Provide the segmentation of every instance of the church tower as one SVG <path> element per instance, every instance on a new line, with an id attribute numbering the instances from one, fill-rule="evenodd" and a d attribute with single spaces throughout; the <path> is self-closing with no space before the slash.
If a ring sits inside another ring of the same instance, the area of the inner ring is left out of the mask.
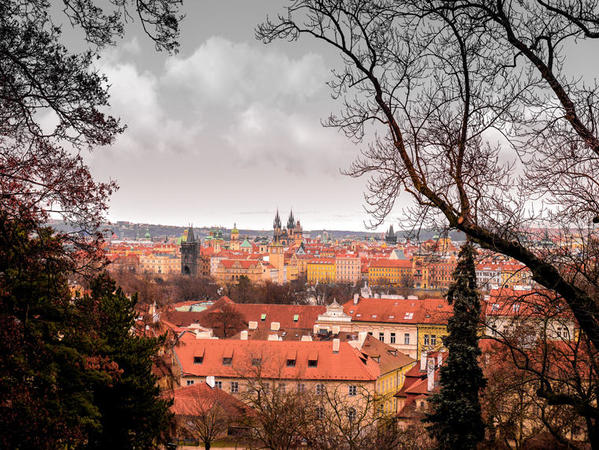
<path id="1" fill-rule="evenodd" d="M 287 224 L 287 229 L 289 242 L 293 241 L 293 237 L 295 229 L 295 222 L 292 210 L 291 209 Z"/>
<path id="2" fill-rule="evenodd" d="M 386 243 L 390 245 L 396 245 L 397 243 L 397 237 L 394 230 L 393 225 L 391 224 L 385 238 Z"/>
<path id="3" fill-rule="evenodd" d="M 277 210 L 276 215 L 274 220 L 273 223 L 273 242 L 280 242 L 282 231 L 282 227 L 278 209 Z"/>
<path id="4" fill-rule="evenodd" d="M 185 275 L 189 275 L 193 277 L 198 277 L 199 247 L 200 242 L 195 240 L 192 225 L 188 230 L 187 239 L 185 242 L 181 240 L 181 274 Z"/>

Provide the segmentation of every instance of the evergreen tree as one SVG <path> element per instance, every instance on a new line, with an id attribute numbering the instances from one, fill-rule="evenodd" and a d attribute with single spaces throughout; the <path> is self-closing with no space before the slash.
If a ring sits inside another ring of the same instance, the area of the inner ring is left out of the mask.
<path id="1" fill-rule="evenodd" d="M 48 228 L 38 227 L 34 221 L 15 221 L 8 218 L 4 212 L 0 212 L 0 448 L 35 449 L 70 447 L 82 444 L 88 431 L 100 426 L 100 411 L 94 403 L 93 383 L 109 381 L 111 375 L 96 367 L 90 367 L 87 363 L 93 349 L 93 338 L 89 330 L 79 322 L 77 308 L 71 300 L 66 274 L 72 267 L 69 259 L 65 258 L 61 243 Z"/>
<path id="2" fill-rule="evenodd" d="M 95 390 L 95 401 L 101 414 L 101 427 L 91 432 L 86 449 L 114 449 L 155 448 L 166 435 L 172 416 L 169 411 L 170 402 L 160 398 L 157 378 L 152 372 L 152 363 L 163 343 L 163 338 L 152 338 L 144 336 L 142 332 L 134 332 L 136 314 L 134 308 L 138 296 L 128 298 L 107 274 L 102 274 L 92 282 L 91 295 L 84 297 L 82 302 L 87 304 L 89 308 L 97 308 L 97 314 L 90 316 L 97 320 L 98 340 L 101 344 L 100 354 L 103 362 L 114 365 L 118 373 L 111 383 L 99 383 Z"/>
<path id="3" fill-rule="evenodd" d="M 477 332 L 481 309 L 479 297 L 476 287 L 476 278 L 474 260 L 474 249 L 468 241 L 461 250 L 457 266 L 454 273 L 454 280 L 447 294 L 448 303 L 453 304 L 454 313 L 448 322 L 449 335 L 443 341 L 449 353 L 445 362 L 440 369 L 440 393 L 433 395 L 430 402 L 433 411 L 425 421 L 432 423 L 428 428 L 431 435 L 436 438 L 439 448 L 448 449 L 474 449 L 484 437 L 484 424 L 482 420 L 479 393 L 485 386 L 485 380 L 478 364 L 478 358 L 481 353 L 478 344 Z"/>
<path id="4" fill-rule="evenodd" d="M 168 402 L 160 399 L 155 376 L 151 374 L 152 362 L 162 341 L 133 332 L 135 298 L 128 299 L 107 276 L 102 275 L 93 282 L 91 295 L 73 296 L 69 288 L 67 276 L 73 269 L 72 260 L 65 255 L 62 241 L 49 228 L 41 227 L 34 221 L 19 221 L 8 218 L 0 209 L 0 448 L 21 449 L 90 448 L 154 448 L 169 425 Z"/>

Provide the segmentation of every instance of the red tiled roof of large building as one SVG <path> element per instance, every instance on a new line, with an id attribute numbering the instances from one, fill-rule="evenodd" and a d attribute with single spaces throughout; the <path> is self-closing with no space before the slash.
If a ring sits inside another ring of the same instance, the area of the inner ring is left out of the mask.
<path id="1" fill-rule="evenodd" d="M 229 340 L 196 339 L 190 332 L 181 338 L 180 345 L 174 348 L 183 376 L 208 376 L 237 378 L 257 376 L 268 379 L 313 380 L 341 380 L 372 381 L 378 378 L 380 371 L 378 364 L 346 342 L 339 342 L 339 352 L 332 351 L 334 343 L 328 342 Z M 193 363 L 201 358 L 201 363 Z"/>
<path id="2" fill-rule="evenodd" d="M 262 304 L 235 304 L 235 309 L 241 313 L 246 322 L 254 321 L 258 323 L 258 328 L 266 327 L 270 328 L 272 322 L 278 322 L 281 329 L 291 329 L 296 328 L 311 329 L 316 321 L 319 315 L 327 311 L 325 306 L 299 305 Z"/>
<path id="3" fill-rule="evenodd" d="M 384 374 L 398 369 L 417 362 L 417 361 L 405 354 L 373 337 L 372 335 L 367 335 L 360 349 L 364 353 L 365 353 L 378 362 L 380 367 L 381 373 Z"/>
<path id="4" fill-rule="evenodd" d="M 421 300 L 421 314 L 420 323 L 431 324 L 446 324 L 453 311 L 453 307 L 449 305 L 446 299 L 425 299 Z"/>
<path id="5" fill-rule="evenodd" d="M 223 265 L 227 269 L 238 267 L 242 269 L 247 269 L 256 268 L 260 264 L 258 260 L 235 259 L 225 259 L 221 260 L 219 264 Z"/>
<path id="6" fill-rule="evenodd" d="M 380 259 L 370 261 L 370 268 L 412 268 L 412 263 L 409 259 L 403 260 Z"/>
<path id="7" fill-rule="evenodd" d="M 496 316 L 543 317 L 556 316 L 563 317 L 572 316 L 571 310 L 567 306 L 563 299 L 557 298 L 555 294 L 549 291 L 528 289 L 522 290 L 508 288 L 492 289 L 484 306 L 486 316 Z"/>
<path id="8" fill-rule="evenodd" d="M 390 323 L 410 323 L 414 324 L 423 323 L 445 324 L 451 314 L 452 308 L 445 299 L 396 299 L 374 298 L 359 298 L 358 304 L 354 304 L 353 299 L 347 302 L 343 305 L 345 313 L 351 316 L 353 321 L 377 322 Z"/>
<path id="9" fill-rule="evenodd" d="M 251 321 L 257 322 L 258 329 L 270 329 L 272 322 L 278 322 L 281 329 L 312 329 L 319 315 L 327 311 L 325 306 L 303 305 L 263 304 L 241 304 L 233 302 L 230 298 L 224 296 L 217 301 L 205 310 L 200 312 L 191 312 L 169 311 L 164 319 L 169 322 L 179 327 L 186 327 L 193 323 L 198 323 L 206 327 L 210 327 L 210 318 L 213 313 L 220 312 L 224 304 L 230 306 L 236 311 L 240 313 L 244 322 L 248 323 Z"/>

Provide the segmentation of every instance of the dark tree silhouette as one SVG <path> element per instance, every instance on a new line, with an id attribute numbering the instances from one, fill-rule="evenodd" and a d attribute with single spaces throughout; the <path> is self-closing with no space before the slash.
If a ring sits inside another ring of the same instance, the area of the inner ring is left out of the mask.
<path id="1" fill-rule="evenodd" d="M 468 243 L 462 247 L 454 276 L 454 281 L 447 294 L 448 302 L 453 305 L 453 314 L 448 321 L 448 335 L 444 339 L 444 344 L 449 353 L 440 370 L 440 393 L 432 395 L 430 402 L 433 412 L 427 417 L 427 421 L 432 423 L 429 428 L 430 433 L 436 438 L 440 448 L 451 449 L 455 448 L 476 449 L 478 443 L 484 439 L 484 429 L 479 398 L 480 391 L 485 385 L 482 370 L 479 366 L 478 359 L 481 353 L 478 344 L 478 334 L 481 312 L 479 294 L 476 287 L 476 276 L 472 245 Z"/>

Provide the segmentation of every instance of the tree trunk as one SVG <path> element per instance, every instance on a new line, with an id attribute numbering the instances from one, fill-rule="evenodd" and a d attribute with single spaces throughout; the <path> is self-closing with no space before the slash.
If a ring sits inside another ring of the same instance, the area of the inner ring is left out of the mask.
<path id="1" fill-rule="evenodd" d="M 599 450 L 599 428 L 596 420 L 591 418 L 587 418 L 586 423 L 587 421 L 587 428 L 590 445 L 593 450 Z"/>
<path id="2" fill-rule="evenodd" d="M 211 441 L 204 441 L 204 446 L 205 450 L 210 450 L 211 446 Z"/>

